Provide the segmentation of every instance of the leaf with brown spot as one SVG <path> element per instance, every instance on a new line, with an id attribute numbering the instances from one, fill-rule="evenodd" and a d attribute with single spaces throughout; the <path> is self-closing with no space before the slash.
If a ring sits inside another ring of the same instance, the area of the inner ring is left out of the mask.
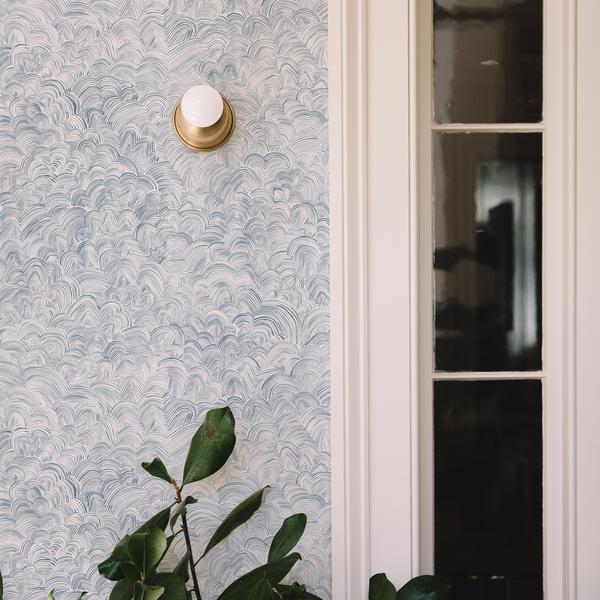
<path id="1" fill-rule="evenodd" d="M 231 454 L 235 445 L 235 420 L 229 407 L 225 407 L 208 411 L 204 422 L 193 437 L 185 464 L 181 488 L 188 483 L 201 480 L 217 472 L 224 464 Z"/>

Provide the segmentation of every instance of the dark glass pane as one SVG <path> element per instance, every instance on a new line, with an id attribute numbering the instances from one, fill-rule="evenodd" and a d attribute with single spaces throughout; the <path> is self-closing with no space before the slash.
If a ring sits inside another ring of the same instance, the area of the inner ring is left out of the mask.
<path id="1" fill-rule="evenodd" d="M 543 73 L 542 51 L 543 47 L 543 0 L 434 0 L 434 102 L 436 123 L 533 123 L 542 121 Z"/>
<path id="2" fill-rule="evenodd" d="M 543 566 L 542 505 L 542 386 L 540 381 L 523 380 L 519 381 L 439 381 L 434 384 L 435 514 L 435 573 L 450 578 L 453 588 L 452 597 L 462 600 L 539 600 L 543 598 L 542 570 Z"/>
<path id="3" fill-rule="evenodd" d="M 541 369 L 541 207 L 542 133 L 434 133 L 434 279 L 435 371 L 524 371 Z"/>

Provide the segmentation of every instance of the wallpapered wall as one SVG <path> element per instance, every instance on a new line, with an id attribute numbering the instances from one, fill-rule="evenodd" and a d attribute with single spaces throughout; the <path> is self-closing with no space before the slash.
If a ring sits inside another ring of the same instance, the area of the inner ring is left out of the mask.
<path id="1" fill-rule="evenodd" d="M 215 550 L 198 570 L 207 600 L 215 597 L 232 579 L 265 561 L 269 541 L 284 518 L 295 512 L 306 512 L 310 520 L 299 550 L 304 558 L 292 574 L 324 598 L 330 598 L 330 498 L 328 265 L 326 0 L 102 0 L 1 0 L 0 7 L 0 561 L 7 599 L 39 600 L 55 587 L 57 600 L 73 598 L 86 589 L 90 599 L 107 598 L 112 584 L 99 576 L 96 568 L 119 538 L 172 501 L 172 490 L 140 469 L 140 463 L 159 456 L 179 478 L 188 444 L 208 409 L 229 403 L 236 417 L 238 444 L 223 472 L 189 490 L 205 497 L 189 510 L 199 549 L 208 541 L 220 519 L 248 494 L 269 483 L 264 506 L 240 532 Z M 215 153 L 198 155 L 177 141 L 170 124 L 173 105 L 189 86 L 208 81 L 230 99 L 237 113 L 237 128 L 230 143 Z M 183 554 L 179 537 L 174 552 Z"/>

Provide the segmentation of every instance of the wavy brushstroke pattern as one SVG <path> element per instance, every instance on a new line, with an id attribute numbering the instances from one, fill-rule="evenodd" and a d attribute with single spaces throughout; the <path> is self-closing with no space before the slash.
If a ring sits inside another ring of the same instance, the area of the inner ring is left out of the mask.
<path id="1" fill-rule="evenodd" d="M 202 547 L 227 511 L 251 492 L 270 483 L 265 506 L 243 530 L 216 549 L 199 569 L 207 599 L 214 598 L 233 578 L 261 563 L 277 526 L 292 512 L 306 511 L 310 522 L 299 549 L 305 558 L 294 571 L 317 594 L 330 599 L 330 522 L 327 50 L 326 1 L 322 0 L 0 0 L 0 562 L 7 600 L 41 600 L 54 587 L 59 600 L 75 598 L 78 590 L 89 590 L 89 600 L 107 599 L 111 584 L 98 575 L 96 567 L 119 538 L 171 500 L 172 493 L 142 470 L 139 463 L 159 455 L 179 478 L 188 442 L 209 408 L 229 402 L 237 418 L 239 442 L 224 472 L 195 488 L 206 497 L 191 509 L 191 523 Z M 179 144 L 170 126 L 172 107 L 189 86 L 207 81 L 231 100 L 239 121 L 231 143 L 213 154 L 195 154 Z"/>

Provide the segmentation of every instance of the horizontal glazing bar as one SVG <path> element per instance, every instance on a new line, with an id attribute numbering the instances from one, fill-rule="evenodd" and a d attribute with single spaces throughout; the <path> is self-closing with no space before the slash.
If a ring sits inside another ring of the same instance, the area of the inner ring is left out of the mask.
<path id="1" fill-rule="evenodd" d="M 503 132 L 507 133 L 534 132 L 542 132 L 546 129 L 544 123 L 528 124 L 511 123 L 507 124 L 467 124 L 460 123 L 458 124 L 431 124 L 432 131 L 439 132 L 468 132 L 472 131 L 481 132 Z"/>
<path id="2" fill-rule="evenodd" d="M 528 372 L 521 371 L 517 372 L 435 372 L 431 374 L 434 381 L 449 380 L 510 380 L 543 379 L 546 377 L 546 373 L 542 371 L 532 371 Z"/>

